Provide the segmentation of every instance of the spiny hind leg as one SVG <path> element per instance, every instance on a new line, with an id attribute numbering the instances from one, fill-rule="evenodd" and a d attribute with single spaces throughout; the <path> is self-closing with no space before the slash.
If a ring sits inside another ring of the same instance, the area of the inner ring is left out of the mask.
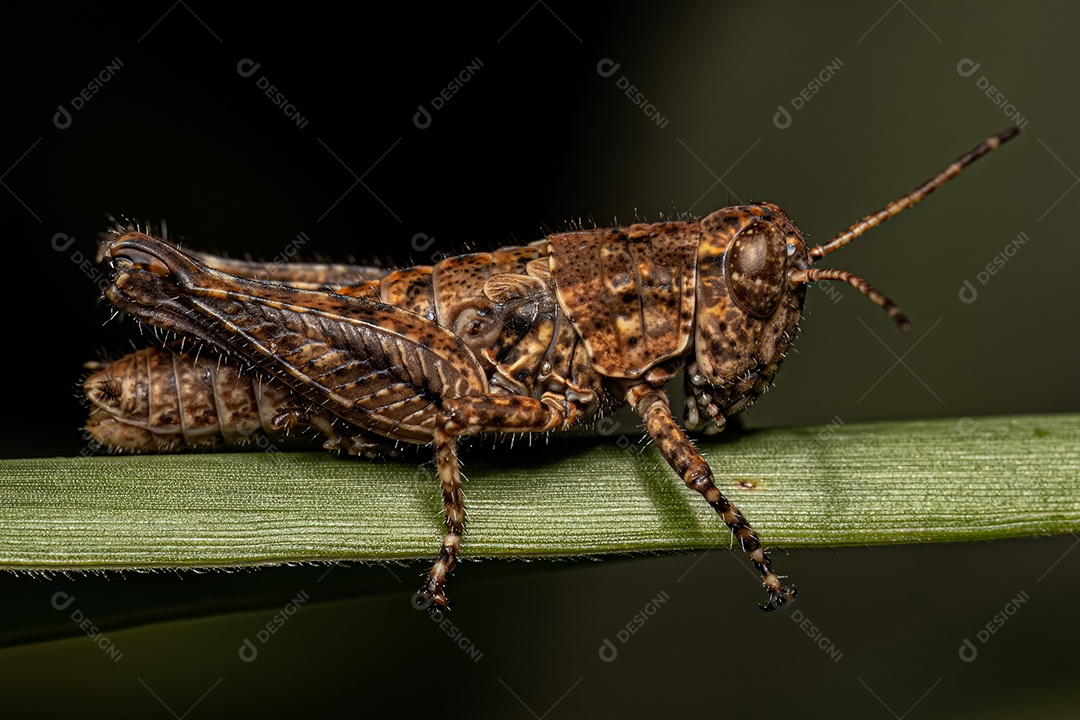
<path id="1" fill-rule="evenodd" d="M 684 480 L 687 486 L 699 492 L 722 518 L 761 574 L 764 586 L 770 597 L 769 604 L 762 609 L 769 611 L 785 606 L 796 594 L 795 587 L 786 587 L 772 570 L 770 558 L 761 546 L 758 536 L 737 507 L 724 497 L 714 483 L 711 468 L 672 417 L 668 399 L 663 390 L 646 384 L 630 386 L 627 392 L 628 401 L 644 421 L 649 434 L 668 463 Z"/>
<path id="2" fill-rule="evenodd" d="M 261 262 L 232 259 L 201 252 L 185 251 L 211 268 L 241 277 L 278 283 L 303 289 L 321 289 L 325 286 L 347 286 L 381 278 L 390 271 L 384 267 L 343 264 L 291 262 Z"/>
<path id="3" fill-rule="evenodd" d="M 451 434 L 440 424 L 435 431 L 435 452 L 444 508 L 444 522 L 446 529 L 439 555 L 430 572 L 422 591 L 423 602 L 434 612 L 451 606 L 451 602 L 445 593 L 446 576 L 455 569 L 460 551 L 466 516 L 457 447 L 457 437 Z"/>
<path id="4" fill-rule="evenodd" d="M 487 432 L 515 433 L 548 431 L 565 424 L 568 416 L 576 416 L 576 408 L 572 404 L 569 412 L 560 397 L 550 395 L 541 400 L 523 396 L 474 396 L 443 400 L 442 409 L 436 425 L 434 441 L 437 465 L 443 500 L 446 531 L 439 555 L 420 594 L 423 602 L 434 612 L 451 606 L 451 602 L 445 593 L 446 577 L 456 567 L 465 528 L 466 517 L 457 448 L 457 437 Z"/>

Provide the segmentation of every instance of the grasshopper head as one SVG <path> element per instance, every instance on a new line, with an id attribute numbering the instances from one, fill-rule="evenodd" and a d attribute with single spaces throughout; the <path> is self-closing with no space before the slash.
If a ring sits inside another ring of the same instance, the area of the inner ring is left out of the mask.
<path id="1" fill-rule="evenodd" d="M 982 156 L 1014 137 L 1020 130 L 1014 127 L 984 141 L 926 182 L 884 208 L 864 218 L 822 245 L 807 249 L 801 233 L 778 206 L 766 202 L 736 206 L 717 211 L 702 220 L 698 254 L 694 349 L 686 367 L 687 425 L 692 428 L 703 425 L 706 432 L 722 429 L 725 416 L 747 408 L 771 383 L 797 329 L 808 283 L 826 280 L 844 281 L 889 314 L 903 331 L 911 328 L 901 309 L 862 278 L 846 270 L 812 268 L 813 263 L 918 202 Z"/>
<path id="2" fill-rule="evenodd" d="M 722 429 L 725 417 L 747 408 L 769 387 L 794 338 L 805 299 L 807 283 L 819 280 L 839 280 L 849 283 L 889 313 L 904 331 L 911 326 L 897 306 L 859 277 L 844 270 L 821 270 L 811 268 L 823 245 L 808 250 L 801 232 L 779 207 L 768 202 L 725 208 L 704 218 L 699 246 L 695 330 L 695 352 L 686 372 L 689 428 L 704 424 L 705 433 Z"/>
<path id="3" fill-rule="evenodd" d="M 805 283 L 792 281 L 792 273 L 806 270 L 812 262 L 800 231 L 779 207 L 768 202 L 724 208 L 702 219 L 698 250 L 694 345 L 695 351 L 687 367 L 688 427 L 694 427 L 706 421 L 706 431 L 722 428 L 724 416 L 743 410 L 769 385 L 794 336 L 805 297 Z"/>

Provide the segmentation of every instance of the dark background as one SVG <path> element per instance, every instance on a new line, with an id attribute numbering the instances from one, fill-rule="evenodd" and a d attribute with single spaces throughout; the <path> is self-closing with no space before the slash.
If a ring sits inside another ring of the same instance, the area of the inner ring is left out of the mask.
<path id="1" fill-rule="evenodd" d="M 251 5 L 225 11 L 200 3 L 34 7 L 3 22 L 4 123 L 0 203 L 10 260 L 2 456 L 76 455 L 84 446 L 76 389 L 83 361 L 144 344 L 132 322 L 113 322 L 73 252 L 91 257 L 107 213 L 160 222 L 195 248 L 271 260 L 305 232 L 304 256 L 428 263 L 432 255 L 530 241 L 579 218 L 602 225 L 683 212 L 701 215 L 740 200 L 769 200 L 782 206 L 813 242 L 821 242 L 903 193 L 985 138 L 1015 123 L 979 86 L 993 84 L 1024 121 L 1023 134 L 928 200 L 821 263 L 858 272 L 903 306 L 915 325 L 907 336 L 851 289 L 811 290 L 800 340 L 772 392 L 745 419 L 751 427 L 1080 410 L 1072 295 L 1079 251 L 1072 227 L 1080 196 L 1075 5 L 896 2 L 877 3 L 635 4 L 514 3 L 432 9 L 401 4 L 344 13 L 307 4 L 282 13 Z M 483 655 L 475 664 L 440 628 L 409 608 L 415 567 L 338 569 L 322 584 L 323 568 L 286 568 L 217 576 L 1 577 L 5 649 L 0 650 L 0 705 L 11 715 L 216 716 L 229 712 L 280 714 L 330 710 L 537 717 L 770 714 L 938 717 L 1076 714 L 1077 554 L 1071 537 L 980 544 L 790 552 L 783 566 L 800 580 L 799 613 L 768 617 L 752 608 L 757 592 L 725 553 L 567 563 L 466 563 L 454 585 L 459 606 L 450 619 Z M 49 603 L 58 590 L 70 593 L 124 655 L 115 663 Z M 238 648 L 302 590 L 311 598 L 248 664 L 238 660 Z M 616 634 L 661 591 L 669 598 L 624 645 Z M 79 110 L 71 100 L 117 57 L 123 66 Z M 263 76 L 307 119 L 301 129 L 256 86 Z M 1028 599 L 985 644 L 975 635 L 1022 592 Z M 431 100 L 477 59 L 480 69 L 437 111 Z M 661 128 L 618 88 L 625 76 L 662 116 Z M 978 276 L 1021 232 L 1028 238 L 985 283 Z M 839 68 L 800 109 L 791 102 L 830 64 Z M 602 663 L 597 652 L 606 637 L 618 645 L 616 662 Z M 965 637 L 980 650 L 971 664 L 957 655 Z M 413 123 L 421 103 L 432 113 L 429 128 Z M 260 64 L 251 78 L 236 71 L 243 58 Z M 815 642 L 820 633 L 842 655 L 837 661 Z M 60 104 L 72 114 L 66 129 L 53 123 Z M 786 129 L 773 122 L 780 104 L 792 115 Z M 959 298 L 966 280 L 978 290 L 974 303 Z M 605 58 L 620 64 L 609 78 L 596 69 Z M 412 244 L 418 232 L 435 240 L 421 253 Z M 957 71 L 965 58 L 980 64 L 969 77 Z M 71 637 L 31 644 L 41 634 Z M 172 613 L 173 622 L 137 623 Z"/>

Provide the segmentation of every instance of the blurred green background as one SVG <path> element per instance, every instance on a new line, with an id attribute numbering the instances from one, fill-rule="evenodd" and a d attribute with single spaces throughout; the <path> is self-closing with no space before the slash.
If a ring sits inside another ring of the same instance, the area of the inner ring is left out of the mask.
<path id="1" fill-rule="evenodd" d="M 427 263 L 431 256 L 529 241 L 578 219 L 603 225 L 684 212 L 702 215 L 740 200 L 769 200 L 782 206 L 812 242 L 821 242 L 920 183 L 984 138 L 1022 121 L 1023 134 L 920 205 L 822 262 L 860 274 L 903 306 L 915 325 L 907 336 L 851 289 L 811 290 L 799 340 L 775 387 L 744 420 L 751 427 L 1080 410 L 1072 298 L 1078 251 L 1072 219 L 1080 202 L 1080 139 L 1076 136 L 1079 7 L 1065 3 L 889 3 L 534 4 L 365 10 L 222 8 L 189 4 L 34 6 L 9 17 L 2 47 L 6 99 L 2 204 L 11 249 L 4 457 L 75 455 L 83 449 L 75 388 L 85 360 L 147 343 L 131 322 L 113 322 L 77 260 L 92 254 L 107 213 L 160 222 L 196 248 L 272 260 L 305 232 L 305 257 Z M 754 608 L 759 592 L 728 552 L 583 562 L 465 563 L 454 580 L 453 631 L 411 610 L 409 597 L 425 567 L 291 568 L 209 575 L 0 576 L 0 705 L 8 716 L 218 716 L 332 711 L 552 718 L 750 713 L 930 717 L 1076 716 L 1077 564 L 1073 536 L 980 544 L 776 553 L 802 592 L 791 612 L 768 617 Z M 302 592 L 308 597 L 263 644 L 257 633 Z M 75 611 L 104 630 L 112 656 L 76 626 Z M 259 88 L 262 77 L 297 109 L 299 123 Z M 95 91 L 88 87 L 109 64 L 117 70 Z M 241 659 L 245 638 L 258 647 L 254 663 Z M 618 650 L 613 662 L 601 658 L 605 638 Z M 994 275 L 979 275 L 1012 245 Z M 631 84 L 648 100 L 644 107 L 624 92 Z M 960 655 L 966 638 L 977 651 L 970 663 Z M 966 280 L 977 291 L 972 303 L 960 299 Z M 422 104 L 431 123 L 413 122 Z"/>

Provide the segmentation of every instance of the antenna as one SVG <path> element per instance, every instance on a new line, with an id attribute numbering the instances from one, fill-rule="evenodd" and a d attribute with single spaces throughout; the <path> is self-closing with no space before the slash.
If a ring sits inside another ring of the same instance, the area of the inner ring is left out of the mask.
<path id="1" fill-rule="evenodd" d="M 888 204 L 885 208 L 865 217 L 826 243 L 813 248 L 808 252 L 812 258 L 821 258 L 847 244 L 869 230 L 910 207 L 953 178 L 972 163 L 1017 135 L 1021 130 L 1017 127 L 1013 127 L 988 139 L 959 158 L 942 171 L 913 190 L 903 197 Z"/>
<path id="2" fill-rule="evenodd" d="M 963 155 L 943 170 L 901 198 L 890 203 L 884 208 L 865 217 L 824 244 L 813 247 L 808 251 L 812 262 L 842 247 L 869 230 L 910 207 L 953 178 L 969 165 L 1019 134 L 1020 128 L 1013 127 L 990 138 Z M 790 281 L 796 283 L 807 283 L 825 280 L 838 280 L 848 283 L 877 305 L 885 310 L 904 332 L 910 330 L 910 323 L 898 306 L 860 277 L 844 270 L 814 269 L 788 271 Z"/>
<path id="3" fill-rule="evenodd" d="M 825 280 L 838 280 L 850 284 L 875 304 L 883 308 L 898 325 L 902 331 L 907 332 L 911 327 L 909 320 L 895 303 L 874 288 L 864 279 L 846 270 L 812 268 L 804 270 L 794 270 L 789 273 L 789 278 L 792 282 L 807 283 Z"/>

